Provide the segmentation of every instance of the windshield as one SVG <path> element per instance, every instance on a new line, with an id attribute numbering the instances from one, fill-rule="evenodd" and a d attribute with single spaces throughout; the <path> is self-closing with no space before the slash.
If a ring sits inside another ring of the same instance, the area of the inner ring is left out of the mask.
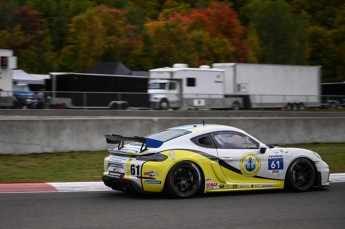
<path id="1" fill-rule="evenodd" d="M 14 85 L 13 88 L 14 91 L 19 92 L 30 92 L 28 85 Z"/>
<path id="2" fill-rule="evenodd" d="M 149 85 L 149 89 L 162 89 L 162 90 L 166 89 L 166 83 L 152 82 L 150 82 Z"/>
<path id="3" fill-rule="evenodd" d="M 149 138 L 165 142 L 181 136 L 185 135 L 189 133 L 191 133 L 191 131 L 180 129 L 167 129 L 169 130 L 165 130 L 161 132 L 160 132 L 147 136 Z"/>

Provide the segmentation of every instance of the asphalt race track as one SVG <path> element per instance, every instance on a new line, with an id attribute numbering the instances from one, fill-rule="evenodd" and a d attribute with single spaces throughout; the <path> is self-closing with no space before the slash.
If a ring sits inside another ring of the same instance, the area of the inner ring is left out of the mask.
<path id="1" fill-rule="evenodd" d="M 276 228 L 344 228 L 345 222 L 345 182 L 340 183 L 332 183 L 330 188 L 324 189 L 315 189 L 309 192 L 301 193 L 291 193 L 283 191 L 259 191 L 209 194 L 187 200 L 170 199 L 162 195 L 144 195 L 130 194 L 112 191 L 84 192 L 55 192 L 33 193 L 0 193 L 0 229 L 11 228 L 15 229 L 26 228 L 84 228 L 170 228 Z"/>

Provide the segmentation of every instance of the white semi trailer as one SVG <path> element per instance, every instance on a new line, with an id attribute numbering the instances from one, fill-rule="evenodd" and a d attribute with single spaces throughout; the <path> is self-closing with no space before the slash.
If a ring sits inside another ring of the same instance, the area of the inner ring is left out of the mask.
<path id="1" fill-rule="evenodd" d="M 203 108 L 238 109 L 243 108 L 247 109 L 252 108 L 273 108 L 302 109 L 306 107 L 320 107 L 320 66 L 314 66 L 273 65 L 259 64 L 219 63 L 214 63 L 212 68 L 205 66 L 198 68 L 188 68 L 188 66 L 183 64 L 176 64 L 171 68 L 162 68 L 150 70 L 149 79 L 149 90 L 151 107 L 156 109 Z"/>
<path id="2" fill-rule="evenodd" d="M 13 91 L 12 74 L 12 70 L 17 67 L 17 60 L 15 56 L 13 56 L 13 51 L 11 50 L 4 49 L 0 49 L 0 107 L 9 107 L 13 106 L 13 96 L 12 89 Z"/>

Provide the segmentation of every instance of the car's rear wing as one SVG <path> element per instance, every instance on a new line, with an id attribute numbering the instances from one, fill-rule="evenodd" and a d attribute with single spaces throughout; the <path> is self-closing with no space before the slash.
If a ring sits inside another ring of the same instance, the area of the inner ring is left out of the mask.
<path id="1" fill-rule="evenodd" d="M 135 142 L 142 143 L 140 150 L 141 152 L 147 150 L 147 148 L 159 148 L 164 142 L 158 140 L 142 137 L 135 136 L 133 137 L 127 137 L 120 135 L 112 134 L 110 135 L 105 135 L 107 143 L 110 144 L 118 144 L 118 149 L 120 149 L 124 147 L 124 143 L 125 141 L 130 142 Z"/>

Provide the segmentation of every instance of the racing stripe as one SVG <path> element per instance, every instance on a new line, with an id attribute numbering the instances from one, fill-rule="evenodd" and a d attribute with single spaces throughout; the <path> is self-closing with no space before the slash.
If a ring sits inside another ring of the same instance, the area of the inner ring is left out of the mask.
<path id="1" fill-rule="evenodd" d="M 219 160 L 219 165 L 223 167 L 224 167 L 224 168 L 239 174 L 243 174 L 240 172 L 242 171 L 230 165 L 223 160 Z"/>
<path id="2" fill-rule="evenodd" d="M 243 175 L 241 171 L 241 170 L 238 169 L 230 165 L 224 161 L 223 160 L 219 160 L 219 165 L 233 172 L 237 173 L 241 175 Z M 255 178 L 265 179 L 269 180 L 278 181 L 285 180 L 283 179 L 277 179 L 264 177 L 255 175 L 255 176 L 252 177 Z"/>

